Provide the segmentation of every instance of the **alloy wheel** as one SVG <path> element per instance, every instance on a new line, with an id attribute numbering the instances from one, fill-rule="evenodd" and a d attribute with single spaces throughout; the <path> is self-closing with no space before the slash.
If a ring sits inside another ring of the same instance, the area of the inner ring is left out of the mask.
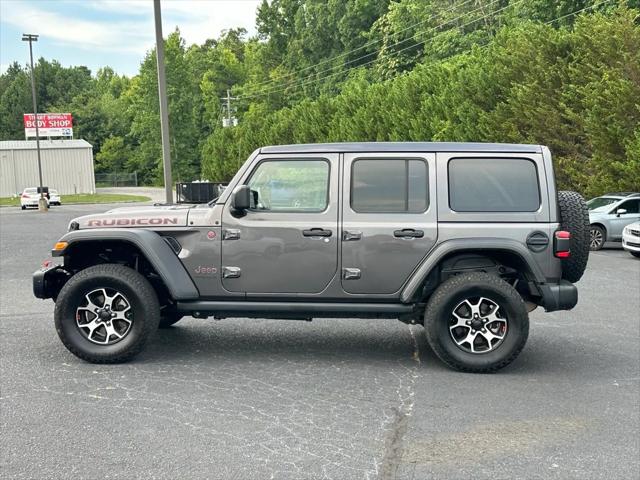
<path id="1" fill-rule="evenodd" d="M 592 228 L 591 230 L 590 228 L 590 246 L 591 250 L 599 249 L 603 242 L 603 234 L 601 230 L 596 228 Z"/>
<path id="2" fill-rule="evenodd" d="M 130 301 L 120 292 L 114 289 L 106 288 L 100 288 L 92 291 L 85 295 L 83 304 L 76 309 L 76 323 L 81 333 L 91 342 L 102 345 L 110 345 L 118 342 L 127 336 L 133 323 L 133 314 Z"/>
<path id="3" fill-rule="evenodd" d="M 456 345 L 465 352 L 476 354 L 486 353 L 495 350 L 505 339 L 508 327 L 508 320 L 496 302 L 486 297 L 473 297 L 462 300 L 452 311 L 449 326 L 451 336 Z"/>

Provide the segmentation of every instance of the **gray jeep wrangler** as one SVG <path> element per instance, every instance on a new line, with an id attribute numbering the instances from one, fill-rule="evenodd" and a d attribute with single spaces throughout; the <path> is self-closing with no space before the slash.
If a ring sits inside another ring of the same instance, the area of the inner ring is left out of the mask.
<path id="1" fill-rule="evenodd" d="M 473 372 L 493 372 L 511 363 L 524 347 L 529 331 L 528 312 L 541 305 L 547 311 L 572 309 L 577 303 L 576 283 L 585 271 L 589 249 L 589 216 L 583 197 L 573 192 L 556 192 L 551 154 L 545 146 L 534 145 L 449 143 L 346 143 L 264 147 L 254 152 L 237 173 L 223 194 L 206 206 L 161 205 L 118 209 L 74 219 L 51 253 L 64 263 L 39 270 L 33 276 L 34 295 L 55 300 L 55 323 L 60 339 L 72 353 L 92 363 L 123 362 L 137 354 L 158 327 L 168 327 L 188 315 L 199 318 L 243 317 L 310 320 L 317 317 L 396 318 L 408 324 L 423 324 L 428 342 L 443 362 L 456 369 Z"/>

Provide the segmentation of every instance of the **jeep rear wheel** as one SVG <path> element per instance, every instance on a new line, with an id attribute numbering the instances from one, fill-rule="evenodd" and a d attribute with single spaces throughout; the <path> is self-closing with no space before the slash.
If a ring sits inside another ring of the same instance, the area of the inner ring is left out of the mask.
<path id="1" fill-rule="evenodd" d="M 438 357 L 445 363 L 454 369 L 467 372 L 484 373 L 494 372 L 508 365 L 519 355 L 528 338 L 529 322 L 525 304 L 518 292 L 509 284 L 497 276 L 480 272 L 473 272 L 455 276 L 444 282 L 434 293 L 427 304 L 424 324 L 428 342 Z"/>
<path id="2" fill-rule="evenodd" d="M 117 363 L 129 360 L 140 352 L 148 339 L 158 326 L 160 315 L 158 300 L 155 291 L 146 279 L 133 269 L 120 265 L 106 264 L 90 267 L 71 277 L 61 290 L 57 298 L 55 309 L 55 326 L 60 339 L 69 351 L 80 358 L 93 363 Z"/>

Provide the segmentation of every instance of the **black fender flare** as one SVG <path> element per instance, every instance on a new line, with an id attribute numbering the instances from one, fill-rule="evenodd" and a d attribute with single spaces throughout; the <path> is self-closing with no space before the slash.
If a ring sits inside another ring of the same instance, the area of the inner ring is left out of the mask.
<path id="1" fill-rule="evenodd" d="M 547 280 L 542 271 L 533 258 L 527 247 L 517 240 L 492 238 L 464 238 L 444 241 L 435 247 L 426 257 L 413 273 L 408 281 L 402 289 L 400 298 L 402 303 L 410 303 L 428 276 L 444 257 L 453 253 L 463 253 L 482 250 L 502 251 L 517 254 L 528 267 L 533 275 L 536 282 L 543 283 Z"/>
<path id="2" fill-rule="evenodd" d="M 112 229 L 79 230 L 68 232 L 58 241 L 68 243 L 64 249 L 51 251 L 53 256 L 64 256 L 71 246 L 85 242 L 118 241 L 132 244 L 139 249 L 164 282 L 173 300 L 190 300 L 199 298 L 199 293 L 193 281 L 175 252 L 159 234 L 151 230 L 143 229 L 132 229 L 116 228 Z"/>

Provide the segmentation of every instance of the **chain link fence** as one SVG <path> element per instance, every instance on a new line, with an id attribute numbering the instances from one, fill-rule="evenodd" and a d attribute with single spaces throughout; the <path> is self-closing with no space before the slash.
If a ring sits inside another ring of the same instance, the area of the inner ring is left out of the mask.
<path id="1" fill-rule="evenodd" d="M 96 188 L 123 187 L 137 187 L 138 183 L 137 172 L 130 173 L 118 172 L 114 172 L 110 173 L 95 173 L 95 180 Z"/>

